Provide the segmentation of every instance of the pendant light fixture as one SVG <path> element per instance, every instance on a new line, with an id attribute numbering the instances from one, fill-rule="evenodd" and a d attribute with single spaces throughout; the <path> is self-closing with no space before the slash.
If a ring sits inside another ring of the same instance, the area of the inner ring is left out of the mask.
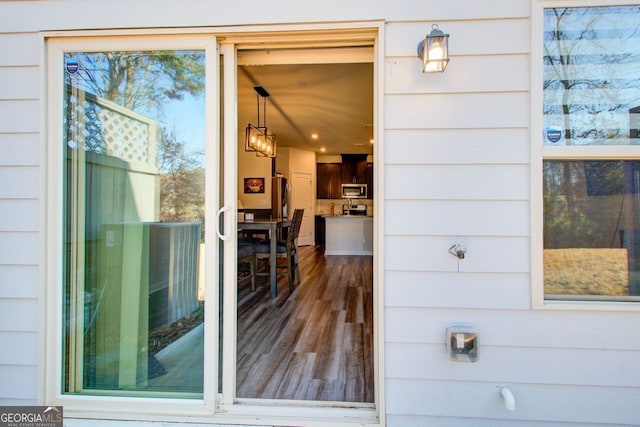
<path id="1" fill-rule="evenodd" d="M 254 90 L 256 91 L 257 107 L 257 116 L 258 118 L 257 127 L 249 123 L 246 128 L 245 145 L 245 151 L 251 152 L 255 152 L 257 157 L 276 157 L 276 136 L 270 133 L 267 128 L 266 117 L 266 102 L 269 94 L 262 86 L 254 86 Z M 263 98 L 263 108 L 264 124 L 261 124 L 260 115 L 260 99 Z"/>

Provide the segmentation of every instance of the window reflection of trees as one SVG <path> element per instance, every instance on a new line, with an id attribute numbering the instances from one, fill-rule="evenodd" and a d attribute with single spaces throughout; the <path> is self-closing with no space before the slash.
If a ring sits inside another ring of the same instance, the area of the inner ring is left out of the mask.
<path id="1" fill-rule="evenodd" d="M 78 71 L 65 73 L 64 123 L 66 156 L 65 197 L 65 244 L 68 248 L 65 261 L 65 357 L 70 368 L 64 373 L 65 392 L 80 392 L 84 389 L 156 389 L 160 391 L 185 390 L 201 393 L 202 377 L 179 382 L 177 369 L 173 376 L 158 383 L 151 382 L 164 373 L 150 344 L 159 339 L 165 344 L 178 337 L 174 324 L 186 324 L 185 319 L 202 322 L 201 278 L 199 270 L 204 217 L 204 140 L 193 141 L 175 122 L 178 109 L 185 109 L 185 99 L 204 98 L 204 53 L 200 51 L 170 52 L 117 52 L 67 53 L 64 57 L 78 64 Z M 204 105 L 195 107 L 189 124 L 204 129 Z M 182 334 L 196 324 L 188 323 L 188 328 L 179 328 Z"/>
<path id="2" fill-rule="evenodd" d="M 544 108 L 545 126 L 556 125 L 564 129 L 565 143 L 571 145 L 629 144 L 629 110 L 640 104 L 640 50 L 636 49 L 640 43 L 640 6 L 626 6 L 577 8 L 545 8 L 544 57 Z"/>
<path id="3" fill-rule="evenodd" d="M 640 93 L 640 5 L 624 6 L 549 8 L 544 11 L 543 106 L 543 124 L 548 133 L 544 145 L 588 146 L 640 145 L 638 130 Z M 640 206 L 639 202 L 640 162 L 630 159 L 614 158 L 608 151 L 590 156 L 581 151 L 581 161 L 567 153 L 566 159 L 546 159 L 543 164 L 544 180 L 544 247 L 557 263 L 545 265 L 545 294 L 613 295 L 638 295 L 640 291 Z M 609 270 L 604 273 L 606 260 L 598 266 L 590 265 L 570 273 L 577 253 L 598 259 L 604 254 L 625 254 L 620 259 L 624 267 L 609 260 Z M 612 274 L 606 280 L 599 274 Z"/>
<path id="4" fill-rule="evenodd" d="M 80 65 L 77 74 L 65 74 L 70 102 L 66 105 L 77 105 L 77 111 L 69 108 L 65 116 L 65 126 L 70 136 L 82 132 L 82 149 L 99 154 L 108 154 L 103 121 L 100 117 L 102 108 L 98 99 L 105 99 L 126 109 L 157 121 L 159 125 L 154 150 L 156 154 L 155 165 L 159 169 L 160 183 L 160 221 L 204 222 L 204 156 L 202 151 L 189 151 L 189 143 L 171 123 L 166 111 L 169 104 L 183 100 L 186 95 L 202 99 L 204 92 L 205 69 L 204 53 L 200 51 L 160 51 L 122 52 L 68 53 L 65 57 L 77 59 Z M 73 99 L 72 87 L 81 88 L 84 95 L 83 99 Z M 68 145 L 72 149 L 78 147 L 79 142 L 70 140 Z M 77 121 L 77 114 L 84 115 L 83 120 Z M 80 129 L 70 129 L 80 125 Z"/>

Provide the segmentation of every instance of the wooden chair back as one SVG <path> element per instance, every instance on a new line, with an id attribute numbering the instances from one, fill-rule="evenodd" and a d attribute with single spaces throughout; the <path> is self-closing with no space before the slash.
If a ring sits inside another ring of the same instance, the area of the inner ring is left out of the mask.
<path id="1" fill-rule="evenodd" d="M 290 245 L 296 246 L 298 237 L 300 231 L 302 219 L 303 219 L 304 209 L 295 209 L 287 238 L 287 243 Z"/>

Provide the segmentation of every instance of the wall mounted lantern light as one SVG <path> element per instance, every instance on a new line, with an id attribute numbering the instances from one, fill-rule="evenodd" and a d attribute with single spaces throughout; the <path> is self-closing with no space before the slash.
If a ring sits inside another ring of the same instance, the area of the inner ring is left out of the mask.
<path id="1" fill-rule="evenodd" d="M 262 86 L 253 86 L 257 94 L 257 113 L 258 119 L 257 126 L 250 124 L 247 125 L 245 139 L 245 151 L 251 152 L 255 152 L 257 157 L 276 157 L 276 136 L 268 132 L 266 121 L 266 98 L 270 95 Z M 264 125 L 261 124 L 260 117 L 260 98 L 263 97 L 263 107 Z"/>
<path id="2" fill-rule="evenodd" d="M 418 44 L 418 55 L 422 60 L 424 73 L 431 72 L 443 72 L 447 66 L 449 61 L 448 50 L 448 41 L 449 35 L 442 32 L 435 23 L 432 26 L 432 31 Z"/>

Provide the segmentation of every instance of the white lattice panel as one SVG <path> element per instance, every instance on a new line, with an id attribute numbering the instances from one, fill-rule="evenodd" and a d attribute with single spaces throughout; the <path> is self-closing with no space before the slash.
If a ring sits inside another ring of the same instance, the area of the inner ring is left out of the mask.
<path id="1" fill-rule="evenodd" d="M 127 161 L 131 161 L 148 164 L 153 164 L 156 159 L 149 159 L 150 155 L 149 145 L 151 142 L 149 136 L 149 123 L 139 121 L 134 118 L 126 116 L 117 111 L 102 107 L 98 114 L 101 124 L 106 153 L 110 155 Z"/>

